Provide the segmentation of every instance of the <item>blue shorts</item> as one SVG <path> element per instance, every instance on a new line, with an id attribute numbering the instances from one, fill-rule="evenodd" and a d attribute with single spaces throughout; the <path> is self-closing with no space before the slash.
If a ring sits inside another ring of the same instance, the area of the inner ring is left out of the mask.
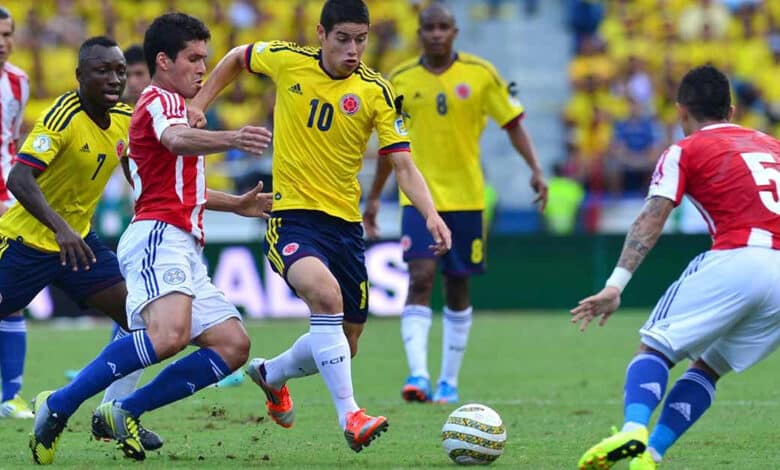
<path id="1" fill-rule="evenodd" d="M 17 240 L 0 237 L 0 319 L 26 307 L 39 292 L 49 285 L 53 285 L 63 290 L 66 295 L 83 308 L 87 299 L 94 294 L 123 281 L 115 253 L 104 244 L 94 232 L 90 232 L 84 239 L 93 252 L 97 261 L 90 266 L 90 270 L 73 271 L 70 265 L 60 266 L 59 253 L 44 252 L 26 245 Z"/>
<path id="2" fill-rule="evenodd" d="M 286 210 L 274 212 L 269 220 L 264 246 L 266 255 L 273 269 L 287 281 L 287 271 L 292 264 L 303 257 L 312 256 L 322 261 L 329 269 L 340 285 L 343 300 L 344 320 L 353 323 L 363 323 L 367 320 L 368 306 L 368 279 L 365 263 L 365 248 L 362 225 L 357 222 L 349 222 L 318 211 L 302 210 Z"/>
<path id="3" fill-rule="evenodd" d="M 464 276 L 485 273 L 485 235 L 483 229 L 483 211 L 444 211 L 439 213 L 452 232 L 452 247 L 450 251 L 441 257 L 441 270 L 445 275 Z M 425 220 L 417 209 L 412 206 L 404 206 L 402 210 L 401 243 L 403 250 L 403 261 L 408 261 L 416 259 L 435 259 L 436 257 L 429 247 L 435 242 L 426 227 Z"/>

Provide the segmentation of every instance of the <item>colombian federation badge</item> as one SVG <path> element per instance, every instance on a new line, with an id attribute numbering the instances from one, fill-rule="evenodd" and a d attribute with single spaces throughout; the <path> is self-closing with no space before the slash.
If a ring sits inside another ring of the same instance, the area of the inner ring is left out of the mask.
<path id="1" fill-rule="evenodd" d="M 117 158 L 118 157 L 122 157 L 124 154 L 127 146 L 123 139 L 121 139 L 117 142 L 116 147 Z"/>
<path id="2" fill-rule="evenodd" d="M 345 114 L 349 116 L 353 115 L 359 111 L 361 107 L 361 103 L 358 96 L 350 93 L 343 96 L 340 101 L 340 110 Z"/>
<path id="3" fill-rule="evenodd" d="M 465 83 L 461 83 L 456 86 L 455 91 L 457 96 L 462 99 L 466 99 L 470 97 L 471 93 L 471 89 L 469 85 Z"/>

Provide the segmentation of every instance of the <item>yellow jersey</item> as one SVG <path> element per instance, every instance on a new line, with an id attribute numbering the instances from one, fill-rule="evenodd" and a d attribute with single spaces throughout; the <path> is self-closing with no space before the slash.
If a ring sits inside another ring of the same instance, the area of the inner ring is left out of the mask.
<path id="1" fill-rule="evenodd" d="M 513 122 L 523 114 L 524 108 L 514 97 L 508 85 L 489 62 L 469 54 L 458 53 L 450 68 L 438 75 L 430 72 L 422 64 L 421 57 L 407 61 L 394 70 L 389 77 L 399 95 L 403 96 L 402 109 L 411 141 L 413 159 L 427 181 L 437 210 L 442 211 L 484 210 L 484 180 L 479 158 L 479 140 L 489 116 L 503 127 Z M 402 206 L 412 204 L 402 192 L 400 198 Z"/>
<path id="2" fill-rule="evenodd" d="M 333 78 L 322 68 L 319 49 L 282 41 L 255 42 L 247 47 L 246 62 L 251 72 L 269 76 L 276 85 L 276 99 L 274 117 L 273 188 L 274 196 L 273 211 L 294 209 L 317 210 L 353 223 L 361 220 L 359 205 L 361 190 L 356 176 L 361 167 L 368 140 L 373 130 L 377 130 L 380 146 L 380 154 L 409 150 L 409 144 L 403 121 L 395 108 L 395 95 L 391 85 L 378 74 L 361 63 L 353 74 L 345 78 Z"/>
<path id="3" fill-rule="evenodd" d="M 50 207 L 66 221 L 71 228 L 83 237 L 88 234 L 95 209 L 107 182 L 126 150 L 132 107 L 120 103 L 109 110 L 111 123 L 108 129 L 101 129 L 83 110 L 78 93 L 74 91 L 63 94 L 46 110 L 41 114 L 17 155 L 17 164 L 25 164 L 42 171 L 37 182 Z M 20 240 L 27 245 L 48 252 L 59 252 L 59 247 L 52 231 L 29 213 L 18 201 L 0 219 L 0 235 Z"/>

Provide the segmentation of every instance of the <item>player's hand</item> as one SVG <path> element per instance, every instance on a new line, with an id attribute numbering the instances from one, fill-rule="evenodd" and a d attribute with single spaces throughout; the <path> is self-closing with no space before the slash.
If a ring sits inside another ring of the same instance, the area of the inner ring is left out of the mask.
<path id="1" fill-rule="evenodd" d="M 246 217 L 258 217 L 267 220 L 270 216 L 273 200 L 273 194 L 268 192 L 262 193 L 263 186 L 263 182 L 259 181 L 253 189 L 240 196 L 238 204 L 234 212 L 239 215 Z"/>
<path id="2" fill-rule="evenodd" d="M 621 297 L 620 291 L 617 287 L 611 286 L 607 286 L 596 294 L 579 301 L 578 306 L 570 311 L 573 316 L 570 322 L 575 323 L 580 322 L 580 331 L 584 331 L 593 319 L 600 316 L 599 326 L 604 326 L 611 314 L 615 312 L 620 305 Z"/>
<path id="3" fill-rule="evenodd" d="M 543 212 L 546 206 L 548 199 L 548 186 L 543 174 L 541 171 L 534 171 L 530 180 L 530 184 L 537 196 L 534 201 L 534 203 L 538 204 L 538 208 L 539 212 Z"/>
<path id="4" fill-rule="evenodd" d="M 368 199 L 363 214 L 363 223 L 366 233 L 368 239 L 373 240 L 378 239 L 380 235 L 379 227 L 376 220 L 380 205 L 380 201 L 377 199 Z"/>
<path id="5" fill-rule="evenodd" d="M 85 270 L 89 270 L 91 264 L 96 263 L 96 258 L 94 254 L 83 238 L 70 227 L 66 227 L 55 233 L 55 239 L 60 248 L 59 254 L 61 266 L 65 266 L 70 265 L 73 271 L 78 271 L 80 265 Z"/>
<path id="6" fill-rule="evenodd" d="M 259 155 L 268 147 L 271 141 L 272 135 L 270 131 L 263 127 L 251 126 L 245 126 L 235 132 L 233 143 L 233 147 L 248 153 Z"/>
<path id="7" fill-rule="evenodd" d="M 451 248 L 452 243 L 450 230 L 438 213 L 434 213 L 426 219 L 426 227 L 432 236 L 434 241 L 434 245 L 429 246 L 437 256 L 442 255 L 449 251 Z"/>
<path id="8" fill-rule="evenodd" d="M 205 128 L 208 122 L 203 110 L 195 106 L 187 104 L 187 114 L 188 120 L 190 127 L 195 128 Z"/>

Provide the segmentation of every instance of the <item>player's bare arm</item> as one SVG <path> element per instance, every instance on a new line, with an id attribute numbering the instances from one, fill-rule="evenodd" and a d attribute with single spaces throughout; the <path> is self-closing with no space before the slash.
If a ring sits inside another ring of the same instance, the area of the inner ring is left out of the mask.
<path id="1" fill-rule="evenodd" d="M 246 217 L 257 217 L 265 219 L 269 218 L 272 207 L 273 197 L 272 193 L 262 193 L 263 184 L 260 180 L 257 185 L 251 190 L 241 195 L 233 195 L 219 191 L 213 190 L 207 190 L 207 201 L 205 207 L 208 210 L 231 212 Z"/>
<path id="2" fill-rule="evenodd" d="M 408 196 L 410 200 L 426 220 L 426 225 L 434 240 L 434 244 L 431 248 L 437 256 L 446 253 L 451 247 L 451 232 L 437 212 L 427 185 L 421 173 L 414 163 L 408 151 L 392 152 L 385 156 L 392 164 L 400 189 Z"/>
<path id="3" fill-rule="evenodd" d="M 633 223 L 627 236 L 616 268 L 606 285 L 599 293 L 579 301 L 578 306 L 571 310 L 572 317 L 571 323 L 580 323 L 580 331 L 584 331 L 594 318 L 600 316 L 599 326 L 603 326 L 611 315 L 616 311 L 620 304 L 620 296 L 622 291 L 632 275 L 656 243 L 661 234 L 666 221 L 674 206 L 674 202 L 666 198 L 657 196 L 648 199 L 639 215 Z"/>
<path id="4" fill-rule="evenodd" d="M 392 170 L 392 164 L 390 160 L 384 156 L 379 155 L 377 159 L 377 163 L 373 181 L 367 198 L 363 216 L 363 222 L 366 233 L 369 239 L 374 239 L 378 238 L 380 234 L 378 225 L 376 219 L 380 206 L 380 198 L 382 190 Z"/>
<path id="5" fill-rule="evenodd" d="M 234 148 L 248 153 L 260 155 L 267 148 L 271 141 L 272 133 L 265 128 L 254 126 L 245 126 L 238 130 L 222 131 L 209 131 L 180 125 L 168 127 L 162 134 L 160 141 L 172 153 L 180 155 L 196 155 L 219 153 Z"/>
<path id="6" fill-rule="evenodd" d="M 189 122 L 192 127 L 203 127 L 206 123 L 204 112 L 219 93 L 239 75 L 241 71 L 246 68 L 246 62 L 245 55 L 247 47 L 252 47 L 250 44 L 235 47 L 223 57 L 210 74 L 208 79 L 195 97 L 193 98 L 188 106 L 188 116 Z"/>
<path id="7" fill-rule="evenodd" d="M 514 125 L 506 129 L 513 146 L 523 158 L 533 173 L 530 182 L 532 188 L 537 196 L 534 201 L 538 205 L 539 211 L 543 211 L 546 205 L 548 198 L 548 186 L 546 181 L 530 137 L 520 121 Z"/>
<path id="8" fill-rule="evenodd" d="M 36 178 L 43 172 L 28 165 L 16 163 L 9 173 L 7 187 L 22 206 L 39 221 L 55 233 L 55 238 L 60 248 L 60 261 L 62 266 L 70 265 L 73 271 L 78 271 L 80 266 L 87 270 L 91 269 L 89 264 L 97 262 L 95 256 L 90 248 L 82 238 L 79 233 L 75 232 L 59 214 L 51 208 L 37 183 Z"/>
<path id="9" fill-rule="evenodd" d="M 120 165 L 122 169 L 123 174 L 126 180 L 130 184 L 131 188 L 133 185 L 132 180 L 132 176 L 129 165 L 129 158 L 127 153 L 120 158 Z"/>

